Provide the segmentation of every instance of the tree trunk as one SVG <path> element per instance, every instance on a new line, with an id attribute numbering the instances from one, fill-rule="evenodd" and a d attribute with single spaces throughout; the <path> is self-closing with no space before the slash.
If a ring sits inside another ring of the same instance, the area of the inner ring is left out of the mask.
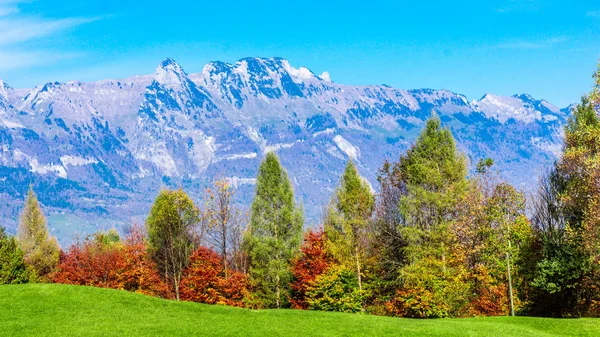
<path id="1" fill-rule="evenodd" d="M 356 249 L 355 253 L 356 265 L 357 271 L 357 275 L 359 290 L 362 294 L 362 284 L 361 269 L 359 255 L 358 249 Z"/>
<path id="2" fill-rule="evenodd" d="M 179 287 L 179 283 L 175 277 L 174 279 L 174 283 L 176 296 L 176 300 L 178 301 L 180 300 Z"/>
<path id="3" fill-rule="evenodd" d="M 280 285 L 280 278 L 279 274 L 277 274 L 276 279 L 276 305 L 279 310 L 281 307 L 280 298 L 281 294 Z"/>
<path id="4" fill-rule="evenodd" d="M 222 229 L 222 258 L 225 277 L 226 278 L 228 277 L 228 273 L 227 254 L 227 225 L 225 224 Z"/>
<path id="5" fill-rule="evenodd" d="M 511 275 L 510 262 L 509 253 L 507 250 L 506 255 L 507 268 L 508 280 L 509 289 L 510 307 L 510 312 L 511 316 L 515 316 L 514 307 L 513 293 L 512 284 L 512 279 Z M 508 241 L 509 249 L 510 251 L 511 245 L 510 240 Z"/>

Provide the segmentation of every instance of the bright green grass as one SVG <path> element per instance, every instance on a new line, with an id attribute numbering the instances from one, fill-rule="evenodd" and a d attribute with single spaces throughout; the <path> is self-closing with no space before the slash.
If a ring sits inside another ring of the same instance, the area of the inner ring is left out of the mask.
<path id="1" fill-rule="evenodd" d="M 0 286 L 0 336 L 116 336 L 296 336 L 600 336 L 600 320 L 590 319 L 561 319 L 493 317 L 487 318 L 423 320 L 402 319 L 355 314 L 348 314 L 291 310 L 269 310 L 257 311 L 218 306 L 170 301 L 122 291 L 75 286 L 34 284 L 28 285 Z"/>

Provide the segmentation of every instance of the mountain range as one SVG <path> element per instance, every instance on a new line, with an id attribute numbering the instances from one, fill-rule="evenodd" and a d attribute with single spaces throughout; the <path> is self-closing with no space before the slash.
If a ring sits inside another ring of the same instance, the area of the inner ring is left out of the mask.
<path id="1" fill-rule="evenodd" d="M 119 226 L 142 221 L 160 187 L 182 187 L 199 202 L 206 184 L 214 178 L 228 178 L 238 187 L 237 202 L 247 206 L 252 198 L 254 182 L 261 159 L 269 151 L 277 152 L 294 185 L 297 200 L 304 206 L 308 223 L 317 224 L 323 206 L 328 202 L 346 162 L 350 159 L 355 161 L 361 173 L 377 192 L 376 173 L 386 159 L 397 160 L 414 141 L 427 119 L 436 114 L 455 136 L 461 150 L 466 153 L 472 169 L 480 158 L 491 157 L 495 162 L 495 168 L 502 177 L 523 191 L 533 191 L 539 176 L 558 155 L 562 145 L 562 129 L 570 112 L 570 107 L 560 108 L 524 93 L 508 97 L 489 94 L 471 102 L 463 95 L 446 90 L 421 89 L 403 90 L 384 85 L 354 86 L 335 83 L 327 72 L 318 75 L 305 67 L 296 68 L 283 58 L 244 58 L 232 64 L 218 61 L 207 63 L 201 72 L 188 74 L 172 58 L 161 62 L 153 74 L 122 79 L 87 82 L 46 83 L 31 89 L 14 89 L 0 79 L 0 222 L 14 231 L 27 189 L 32 184 L 49 216 L 50 227 L 63 243 L 76 236 L 107 226 Z"/>

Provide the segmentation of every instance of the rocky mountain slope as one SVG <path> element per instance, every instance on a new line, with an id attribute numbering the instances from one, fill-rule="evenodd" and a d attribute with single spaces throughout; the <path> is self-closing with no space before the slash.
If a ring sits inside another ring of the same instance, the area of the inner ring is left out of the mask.
<path id="1" fill-rule="evenodd" d="M 109 219 L 116 225 L 142 220 L 160 186 L 183 187 L 198 199 L 207 182 L 216 177 L 228 177 L 238 186 L 240 203 L 248 203 L 252 196 L 255 175 L 265 152 L 276 151 L 289 172 L 299 201 L 303 203 L 309 223 L 318 221 L 322 206 L 328 201 L 347 159 L 355 160 L 363 176 L 377 189 L 376 174 L 385 158 L 396 160 L 415 139 L 424 123 L 434 111 L 453 132 L 472 164 L 482 157 L 492 157 L 504 178 L 524 190 L 531 190 L 539 175 L 560 151 L 562 128 L 569 111 L 525 94 L 503 97 L 490 94 L 470 102 L 465 96 L 445 90 L 401 90 L 384 85 L 352 86 L 334 83 L 326 72 L 318 76 L 305 67 L 295 68 L 282 58 L 244 58 L 235 63 L 209 62 L 200 73 L 188 74 L 172 58 L 161 62 L 153 75 L 95 82 L 46 83 L 29 90 L 15 90 L 0 80 L 0 219 L 13 230 L 28 186 L 33 184 L 48 212 L 55 214 L 72 214 L 92 225 L 100 219 Z M 65 235 L 63 227 L 50 221 L 57 235 Z"/>

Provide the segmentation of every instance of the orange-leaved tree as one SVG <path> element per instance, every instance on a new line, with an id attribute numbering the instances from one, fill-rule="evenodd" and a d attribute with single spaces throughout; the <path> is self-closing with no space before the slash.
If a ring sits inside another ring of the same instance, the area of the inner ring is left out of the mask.
<path id="1" fill-rule="evenodd" d="M 73 245 L 68 251 L 61 254 L 60 262 L 56 271 L 51 276 L 52 281 L 56 283 L 84 285 L 125 290 L 156 296 L 171 298 L 169 288 L 159 276 L 157 268 L 148 255 L 143 233 L 139 230 L 134 230 L 124 242 L 120 242 L 117 232 L 99 233 L 80 244 Z"/>
<path id="2" fill-rule="evenodd" d="M 292 290 L 292 295 L 291 304 L 293 308 L 300 309 L 308 309 L 308 305 L 305 298 L 307 289 L 315 279 L 326 271 L 333 262 L 332 258 L 326 248 L 325 240 L 326 236 L 322 228 L 318 230 L 310 230 L 305 233 L 300 255 L 294 259 L 292 269 L 294 281 L 291 286 Z"/>
<path id="3" fill-rule="evenodd" d="M 212 304 L 219 304 L 242 307 L 248 293 L 247 288 L 247 279 L 245 274 L 230 270 L 226 272 L 225 267 L 222 263 L 222 257 L 210 249 L 204 247 L 200 247 L 194 251 L 190 257 L 188 267 L 184 270 L 180 287 L 180 299 L 188 301 L 198 302 Z"/>

